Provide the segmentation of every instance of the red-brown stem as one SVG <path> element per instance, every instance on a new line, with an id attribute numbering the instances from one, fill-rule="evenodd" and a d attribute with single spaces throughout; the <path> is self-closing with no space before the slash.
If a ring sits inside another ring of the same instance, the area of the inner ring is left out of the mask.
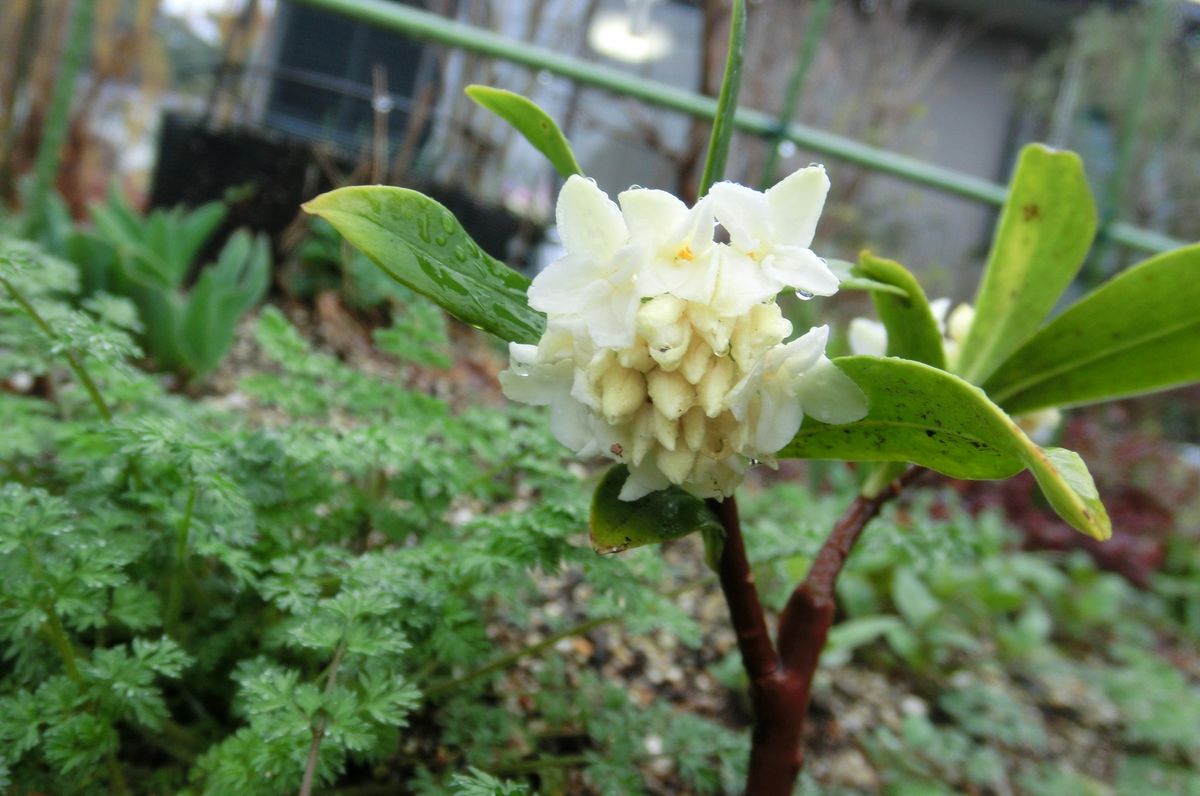
<path id="1" fill-rule="evenodd" d="M 744 667 L 750 680 L 750 695 L 755 717 L 746 793 L 755 796 L 789 796 L 803 764 L 803 730 L 813 679 L 836 610 L 834 588 L 840 571 L 866 524 L 924 470 L 913 467 L 874 497 L 858 496 L 837 523 L 819 551 L 805 580 L 794 590 L 779 620 L 778 650 L 772 645 L 745 550 L 734 498 L 708 502 L 727 534 L 718 567 L 720 582 L 728 604 Z"/>

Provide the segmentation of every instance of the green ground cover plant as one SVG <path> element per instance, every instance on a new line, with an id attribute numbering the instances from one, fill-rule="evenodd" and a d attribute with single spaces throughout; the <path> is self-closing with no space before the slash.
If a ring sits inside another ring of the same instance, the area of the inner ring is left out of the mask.
<path id="1" fill-rule="evenodd" d="M 1096 540 L 1108 537 L 1111 522 L 1080 456 L 1036 443 L 1018 421 L 1033 413 L 1184 385 L 1198 380 L 1196 246 L 1161 254 L 1121 274 L 1047 320 L 1088 252 L 1096 218 L 1078 157 L 1034 145 L 1021 153 L 967 331 L 947 336 L 918 282 L 899 264 L 867 253 L 838 277 L 797 241 L 818 213 L 788 214 L 820 193 L 824 170 L 804 169 L 774 197 L 720 182 L 736 106 L 745 7 L 739 1 L 703 186 L 725 210 L 764 206 L 774 227 L 752 241 L 746 212 L 724 215 L 728 244 L 694 234 L 646 257 L 662 289 L 628 303 L 674 329 L 685 301 L 718 371 L 736 359 L 762 427 L 727 437 L 745 460 L 735 474 L 681 461 L 669 428 L 613 442 L 614 468 L 592 474 L 558 443 L 581 422 L 561 411 L 589 385 L 578 380 L 555 402 L 510 387 L 539 366 L 570 376 L 574 361 L 533 359 L 534 342 L 561 351 L 629 331 L 589 305 L 574 314 L 570 284 L 534 283 L 483 254 L 444 208 L 405 188 L 346 188 L 307 205 L 368 256 L 350 255 L 319 225 L 305 254 L 347 274 L 348 301 L 393 316 L 374 336 L 391 369 L 368 374 L 316 348 L 278 308 L 263 309 L 245 345 L 257 358 L 228 393 L 177 394 L 141 368 L 156 312 L 69 244 L 80 230 L 55 212 L 45 165 L 31 227 L 8 223 L 0 240 L 0 468 L 0 786 L 13 793 L 729 793 L 1156 793 L 1193 794 L 1200 788 L 1200 697 L 1194 593 L 1195 539 L 1175 540 L 1166 572 L 1141 592 L 1079 555 L 1025 553 L 998 515 L 967 513 L 949 489 L 921 492 L 896 510 L 885 507 L 919 478 L 1001 479 L 1029 469 L 1049 510 Z M 823 357 L 826 330 L 771 343 L 774 299 L 736 283 L 723 310 L 662 265 L 708 267 L 711 252 L 750 269 L 804 265 L 807 281 L 780 280 L 805 300 L 842 288 L 869 291 L 887 335 L 885 356 Z M 137 216 L 112 203 L 94 219 L 108 250 L 177 291 L 215 211 Z M 471 96 L 518 127 L 565 177 L 563 225 L 602 249 L 615 222 L 550 118 L 522 97 L 476 87 Z M 222 309 L 203 314 L 217 336 L 185 372 L 210 373 L 230 346 L 266 263 L 254 243 L 234 236 L 216 267 L 190 291 Z M 552 411 L 501 403 L 489 380 L 447 375 L 439 398 L 404 377 L 453 366 L 440 307 L 515 346 L 505 386 Z M 687 387 L 641 389 L 611 344 L 595 342 L 607 386 L 602 420 L 686 405 Z M 821 493 L 761 470 L 762 458 L 855 460 Z M 693 346 L 665 338 L 619 354 L 665 384 Z M 608 280 L 618 259 L 566 243 L 578 266 Z M 705 623 L 701 596 L 721 591 L 733 630 Z M 702 214 L 638 188 L 663 216 Z M 656 644 L 674 651 L 670 677 L 645 652 Z M 629 300 L 615 278 L 589 298 Z M 636 444 L 654 445 L 656 473 L 633 453 Z M 689 700 L 721 686 L 719 707 Z M 720 340 L 723 321 L 757 317 Z M 368 262 L 403 288 L 371 282 Z M 747 365 L 751 353 L 776 364 L 764 374 Z M 732 490 L 752 470 L 739 513 Z M 780 616 L 773 639 L 764 608 Z"/>
<path id="2" fill-rule="evenodd" d="M 568 465 L 539 412 L 519 406 L 450 406 L 397 380 L 365 375 L 314 349 L 277 310 L 264 311 L 253 330 L 263 361 L 242 379 L 237 410 L 170 394 L 129 362 L 138 354 L 124 327 L 133 309 L 117 300 L 78 309 L 76 269 L 25 243 L 5 241 L 2 274 L 51 330 L 49 335 L 8 292 L 0 305 L 4 345 L 6 378 L 19 368 L 56 383 L 54 399 L 3 393 L 10 429 L 0 449 L 4 658 L 0 691 L 3 780 L 12 792 L 292 793 L 339 783 L 418 793 L 731 792 L 744 775 L 746 743 L 728 719 L 667 702 L 639 703 L 626 684 L 591 671 L 554 646 L 564 638 L 669 633 L 689 649 L 704 650 L 706 633 L 677 597 L 715 588 L 697 552 L 664 558 L 652 548 L 601 558 L 581 543 L 589 508 L 584 474 Z M 1150 771 L 1168 794 L 1195 788 L 1198 688 L 1152 648 L 1165 639 L 1188 639 L 1167 595 L 1138 592 L 1080 558 L 1011 553 L 1012 533 L 994 515 L 973 518 L 950 504 L 948 519 L 928 495 L 880 521 L 838 582 L 844 621 L 834 628 L 815 699 L 821 704 L 853 668 L 890 671 L 931 706 L 927 713 L 865 730 L 860 740 L 871 769 L 896 793 L 1008 784 L 1019 792 L 1115 792 Z M 769 607 L 782 608 L 855 482 L 837 473 L 832 495 L 783 484 L 747 494 L 748 549 Z M 1099 712 L 1100 736 L 1114 750 L 1106 774 L 1040 748 L 1068 711 Z M 566 605 L 547 582 L 578 579 L 593 597 Z M 1030 683 L 1080 683 L 1084 691 L 1044 697 Z M 715 667 L 735 687 L 742 676 L 731 648 Z M 805 778 L 801 793 L 861 792 Z M 72 374 L 74 366 L 90 375 L 100 402 Z M 650 766 L 670 762 L 667 784 Z"/>

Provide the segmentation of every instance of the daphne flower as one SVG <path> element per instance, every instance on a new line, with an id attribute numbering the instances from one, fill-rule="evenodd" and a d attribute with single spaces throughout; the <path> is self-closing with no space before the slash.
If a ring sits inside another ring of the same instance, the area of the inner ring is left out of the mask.
<path id="1" fill-rule="evenodd" d="M 637 278 L 637 293 L 643 297 L 670 294 L 681 299 L 706 303 L 711 299 L 716 277 L 715 245 L 713 241 L 714 219 L 708 202 L 703 200 L 691 209 L 673 195 L 661 190 L 636 188 L 622 192 L 617 198 L 630 235 L 631 246 L 640 260 Z"/>
<path id="2" fill-rule="evenodd" d="M 499 375 L 503 392 L 511 399 L 529 405 L 550 407 L 552 432 L 560 443 L 582 458 L 601 454 L 605 437 L 603 424 L 598 422 L 589 406 L 578 399 L 574 385 L 577 380 L 575 358 L 578 349 L 571 336 L 561 331 L 547 332 L 537 346 L 514 343 L 509 343 L 510 367 Z"/>
<path id="3" fill-rule="evenodd" d="M 732 314 L 744 311 L 753 303 L 772 297 L 786 287 L 810 296 L 829 296 L 836 292 L 839 281 L 825 263 L 809 249 L 830 183 L 822 166 L 810 166 L 794 173 L 764 193 L 730 182 L 715 184 L 710 194 L 716 218 L 729 234 L 731 245 L 724 250 L 717 305 Z"/>
<path id="4" fill-rule="evenodd" d="M 556 222 L 567 255 L 538 275 L 529 289 L 529 303 L 534 308 L 556 317 L 565 324 L 582 324 L 598 346 L 624 346 L 632 342 L 632 320 L 638 306 L 638 297 L 634 290 L 634 278 L 638 264 L 634 251 L 624 247 L 629 240 L 629 233 L 618 207 L 590 180 L 574 175 L 567 180 L 559 196 L 556 211 Z"/>
<path id="5" fill-rule="evenodd" d="M 764 195 L 727 183 L 692 209 L 662 191 L 634 189 L 621 193 L 619 210 L 595 185 L 580 177 L 569 178 L 558 201 L 558 218 L 567 254 L 537 277 L 530 289 L 530 305 L 547 312 L 547 330 L 537 346 L 510 346 L 511 366 L 500 378 L 505 392 L 513 400 L 551 407 L 551 425 L 557 439 L 580 455 L 604 454 L 630 468 L 620 499 L 632 500 L 675 483 L 704 498 L 730 495 L 754 459 L 772 462 L 775 453 L 792 439 L 807 413 L 826 422 L 849 422 L 865 414 L 865 396 L 824 355 L 828 328 L 815 329 L 786 344 L 793 331 L 774 299 L 785 286 L 827 295 L 837 289 L 836 279 L 807 248 L 828 186 L 822 170 L 810 168 L 790 177 Z M 731 243 L 714 242 L 714 215 L 730 230 Z M 764 219 L 748 218 L 758 201 Z"/>

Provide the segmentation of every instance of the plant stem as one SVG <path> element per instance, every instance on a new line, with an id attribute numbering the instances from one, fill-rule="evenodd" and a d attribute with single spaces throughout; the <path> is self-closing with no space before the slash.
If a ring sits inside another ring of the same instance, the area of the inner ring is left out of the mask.
<path id="1" fill-rule="evenodd" d="M 309 750 L 305 769 L 299 791 L 297 796 L 311 796 L 319 757 L 319 751 L 325 730 L 326 722 L 323 714 L 312 728 L 313 737 Z M 336 684 L 336 679 L 345 651 L 345 645 L 342 641 L 336 649 L 331 663 L 324 693 L 328 696 Z"/>
<path id="2" fill-rule="evenodd" d="M 497 776 L 506 776 L 539 771 L 551 768 L 567 768 L 581 766 L 591 761 L 589 755 L 579 754 L 574 755 L 546 756 L 524 761 L 520 761 L 496 768 L 491 772 Z"/>
<path id="3" fill-rule="evenodd" d="M 849 553 L 869 521 L 924 470 L 913 467 L 877 494 L 858 496 L 837 523 L 819 551 L 804 581 L 795 589 L 780 618 L 776 646 L 772 646 L 745 551 L 734 498 L 707 502 L 727 534 L 719 562 L 719 575 L 749 680 L 750 695 L 755 715 L 746 792 L 758 796 L 790 796 L 803 764 L 803 730 L 813 679 L 835 612 L 834 586 Z"/>
<path id="4" fill-rule="evenodd" d="M 1105 277 L 1106 261 L 1114 240 L 1111 230 L 1119 215 L 1124 192 L 1137 143 L 1137 139 L 1145 114 L 1145 107 L 1156 65 L 1164 49 L 1164 37 L 1168 34 L 1170 20 L 1176 4 L 1167 0 L 1151 0 L 1148 23 L 1131 84 L 1126 87 L 1128 110 L 1123 114 L 1113 167 L 1102 197 L 1098 240 L 1085 266 L 1085 273 L 1096 285 Z"/>
<path id="5" fill-rule="evenodd" d="M 169 586 L 167 603 L 165 612 L 164 629 L 170 637 L 177 638 L 179 620 L 181 611 L 183 579 L 185 575 L 188 541 L 194 508 L 198 493 L 198 486 L 193 484 L 189 491 L 183 516 L 178 527 L 173 571 Z"/>
<path id="6" fill-rule="evenodd" d="M 73 373 L 86 390 L 102 418 L 107 422 L 112 422 L 112 414 L 83 363 L 72 350 L 64 348 L 63 353 Z M 55 331 L 36 309 L 10 281 L 0 277 L 0 283 L 12 298 L 44 333 L 53 340 L 57 337 Z"/>
<path id="7" fill-rule="evenodd" d="M 779 145 L 785 139 L 787 128 L 793 117 L 804 92 L 806 78 L 820 41 L 833 0 L 816 0 L 806 19 L 805 33 L 792 71 L 778 118 L 778 130 L 766 138 L 767 152 L 760 179 L 760 188 L 765 191 L 774 183 L 780 154 Z"/>
<path id="8" fill-rule="evenodd" d="M 702 198 L 712 185 L 723 176 L 732 137 L 743 64 L 746 17 L 745 0 L 734 0 L 731 12 L 729 41 L 724 72 L 706 158 L 697 196 Z"/>
<path id="9" fill-rule="evenodd" d="M 725 530 L 725 539 L 718 565 L 718 577 L 729 607 L 743 664 L 752 681 L 775 672 L 778 667 L 778 657 L 772 644 L 763 609 L 758 596 L 753 573 L 746 555 L 735 498 L 731 496 L 721 501 L 707 501 L 710 508 L 717 517 Z"/>
<path id="10" fill-rule="evenodd" d="M 33 232 L 40 227 L 51 186 L 59 169 L 62 148 L 70 122 L 70 112 L 72 101 L 76 94 L 76 81 L 89 48 L 91 31 L 97 0 L 77 0 L 71 18 L 69 35 L 54 89 L 50 108 L 35 161 L 32 189 L 29 198 L 29 226 Z"/>
<path id="11" fill-rule="evenodd" d="M 732 496 L 722 501 L 708 501 L 708 505 L 725 529 L 725 539 L 718 565 L 718 574 L 738 640 L 743 666 L 748 676 L 750 696 L 754 714 L 751 753 L 746 792 L 758 796 L 785 796 L 790 793 L 800 766 L 803 699 L 802 684 L 784 669 L 767 630 L 766 621 L 745 551 L 736 504 Z"/>
<path id="12" fill-rule="evenodd" d="M 81 692 L 85 691 L 86 684 L 78 666 L 78 660 L 72 644 L 51 597 L 42 604 L 42 608 L 46 615 L 46 627 L 52 643 L 59 653 L 68 677 Z M 106 766 L 109 772 L 113 792 L 124 796 L 130 792 L 114 752 L 110 750 L 105 753 Z M 44 577 L 36 551 L 31 545 L 27 546 L 31 570 L 36 578 L 40 579 Z M 94 702 L 89 710 L 95 710 Z"/>

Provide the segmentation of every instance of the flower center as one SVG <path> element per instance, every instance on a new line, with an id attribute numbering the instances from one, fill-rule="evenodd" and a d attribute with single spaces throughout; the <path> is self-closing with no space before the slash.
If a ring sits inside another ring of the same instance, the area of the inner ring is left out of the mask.
<path id="1" fill-rule="evenodd" d="M 695 255 L 688 244 L 685 244 L 676 251 L 675 258 L 676 262 L 681 261 L 691 262 L 695 259 Z"/>

